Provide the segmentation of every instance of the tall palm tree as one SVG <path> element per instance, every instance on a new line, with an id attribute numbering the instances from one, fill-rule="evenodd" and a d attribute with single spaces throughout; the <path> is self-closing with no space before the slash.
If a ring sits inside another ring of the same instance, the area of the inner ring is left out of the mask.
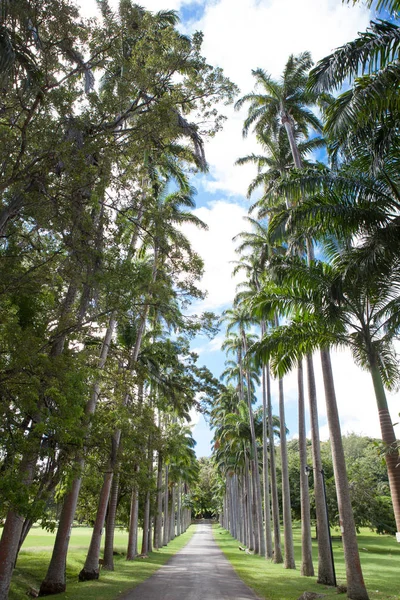
<path id="1" fill-rule="evenodd" d="M 282 127 L 285 129 L 296 168 L 302 168 L 302 161 L 298 146 L 298 140 L 300 136 L 307 139 L 309 126 L 317 131 L 321 131 L 320 121 L 308 107 L 316 103 L 317 96 L 306 88 L 308 73 L 313 63 L 309 52 L 304 52 L 297 56 L 291 55 L 286 64 L 281 80 L 276 82 L 262 69 L 253 70 L 252 73 L 256 80 L 256 88 L 261 89 L 260 93 L 253 92 L 244 96 L 236 102 L 235 107 L 238 111 L 245 103 L 250 103 L 248 115 L 244 122 L 243 133 L 245 137 L 252 126 L 257 134 L 274 138 Z"/>
<path id="2" fill-rule="evenodd" d="M 253 550 L 254 546 L 254 536 L 252 508 L 253 501 L 250 489 L 249 465 L 252 461 L 251 440 L 251 433 L 247 403 L 240 399 L 235 408 L 235 412 L 224 414 L 222 420 L 214 421 L 215 430 L 214 435 L 214 456 L 221 471 L 227 480 L 227 507 L 228 527 L 232 535 Z M 238 494 L 235 489 L 236 480 L 239 485 Z M 237 478 L 232 478 L 233 473 Z"/>
<path id="3" fill-rule="evenodd" d="M 239 332 L 238 336 L 230 341 L 225 342 L 225 348 L 237 353 L 238 364 L 241 369 L 239 387 L 239 392 L 243 400 L 247 400 L 249 415 L 251 434 L 252 451 L 254 466 L 254 475 L 256 510 L 258 537 L 259 545 L 257 549 L 262 556 L 265 556 L 265 538 L 263 524 L 261 489 L 258 464 L 257 444 L 254 426 L 254 418 L 252 406 L 251 380 L 249 369 L 250 365 L 246 364 L 244 358 L 247 352 L 247 342 L 245 328 L 252 320 L 244 312 L 238 309 L 229 309 L 224 313 L 223 318 L 227 323 L 227 330 L 228 334 L 234 330 L 234 328 L 238 328 Z M 244 379 L 246 379 L 246 391 L 245 386 Z"/>
<path id="4" fill-rule="evenodd" d="M 398 327 L 398 312 L 393 316 L 392 310 L 398 303 L 397 292 L 385 277 L 378 284 L 375 279 L 371 283 L 365 273 L 359 273 L 359 269 L 349 268 L 346 251 L 339 256 L 334 266 L 315 262 L 308 267 L 298 261 L 282 269 L 284 287 L 269 290 L 261 303 L 266 302 L 297 309 L 297 317 L 292 324 L 279 330 L 276 339 L 264 343 L 276 352 L 276 365 L 283 371 L 288 368 L 306 352 L 321 347 L 321 360 L 325 367 L 323 374 L 336 477 L 340 515 L 342 521 L 349 595 L 353 598 L 368 598 L 361 572 L 354 523 L 348 490 L 347 481 L 333 381 L 329 356 L 325 349 L 337 345 L 346 345 L 350 347 L 357 362 L 371 372 L 378 406 L 383 439 L 389 450 L 386 459 L 395 514 L 399 514 L 399 495 L 398 452 L 385 396 L 383 382 L 389 383 L 399 377 L 398 369 L 390 342 Z"/>
<path id="5" fill-rule="evenodd" d="M 367 123 L 377 119 L 386 125 L 387 135 L 395 133 L 398 126 L 399 115 L 397 97 L 398 83 L 400 72 L 399 64 L 400 32 L 399 26 L 393 22 L 379 20 L 371 23 L 368 30 L 320 61 L 311 72 L 308 88 L 312 93 L 323 93 L 323 105 L 326 98 L 325 92 L 340 89 L 347 79 L 354 80 L 351 88 L 325 104 L 326 120 L 325 129 L 336 145 L 345 142 L 346 138 L 357 130 L 360 134 Z M 391 3 L 381 2 L 380 5 Z M 366 130 L 364 136 L 366 141 Z"/>
<path id="6" fill-rule="evenodd" d="M 308 73 L 312 65 L 310 53 L 305 52 L 296 57 L 291 54 L 286 65 L 280 82 L 272 80 L 270 76 L 260 69 L 253 71 L 258 85 L 265 93 L 258 94 L 254 92 L 243 97 L 235 104 L 238 109 L 246 102 L 250 102 L 248 116 L 244 123 L 243 134 L 247 135 L 249 128 L 254 125 L 254 129 L 258 134 L 263 133 L 271 139 L 275 138 L 282 127 L 285 129 L 289 143 L 295 167 L 301 170 L 303 164 L 297 141 L 302 138 L 307 139 L 310 126 L 316 131 L 321 131 L 321 124 L 319 120 L 309 108 L 317 99 L 317 95 L 307 87 Z M 324 504 L 324 490 L 322 476 L 322 463 L 320 453 L 320 446 L 315 378 L 312 355 L 306 357 L 307 367 L 313 455 L 315 474 L 316 508 L 319 534 L 318 539 L 319 560 L 318 565 L 318 582 L 333 585 L 335 578 L 330 558 L 329 529 Z M 312 260 L 314 256 L 313 246 L 310 240 L 306 240 L 308 260 Z"/>
<path id="7" fill-rule="evenodd" d="M 263 192 L 261 197 L 251 208 L 251 212 L 256 207 L 265 207 L 268 194 L 275 183 L 288 175 L 290 171 L 295 165 L 289 143 L 287 137 L 286 131 L 282 128 L 276 134 L 271 132 L 265 131 L 257 132 L 256 138 L 263 151 L 263 154 L 251 154 L 240 158 L 234 163 L 238 165 L 251 164 L 257 166 L 257 174 L 248 186 L 247 195 L 249 198 L 257 188 L 261 187 Z M 297 147 L 303 167 L 310 165 L 307 156 L 314 151 L 326 145 L 325 139 L 319 137 L 315 137 L 311 139 L 299 139 L 297 142 Z M 283 203 L 283 198 L 278 200 L 278 204 Z"/>
<path id="8" fill-rule="evenodd" d="M 272 543 L 271 516 L 270 487 L 270 482 L 268 462 L 268 407 L 270 403 L 270 379 L 270 375 L 268 365 L 262 365 L 262 388 L 263 410 L 263 437 L 262 441 L 263 453 L 263 480 L 264 502 L 264 517 L 266 544 L 266 558 L 274 558 Z M 237 286 L 241 289 L 240 296 L 242 299 L 244 293 L 248 297 L 259 290 L 259 276 L 263 263 L 259 256 L 259 252 L 255 252 L 249 257 L 243 255 L 234 268 L 233 275 L 242 270 L 246 271 L 247 278 L 247 289 L 243 291 L 243 285 Z M 243 240 L 237 252 L 244 248 L 252 245 L 250 240 L 254 241 L 250 234 L 242 233 L 235 237 L 234 240 L 241 236 Z M 276 539 L 277 548 L 275 553 L 279 560 L 278 542 L 280 535 L 280 525 L 278 522 L 274 527 L 274 531 L 278 537 Z M 273 490 L 274 506 L 274 515 L 278 515 L 279 512 L 277 504 L 275 506 L 275 490 Z M 276 487 L 276 473 L 274 468 L 271 479 L 274 486 Z M 261 321 L 261 334 L 263 334 L 266 326 L 264 321 Z M 254 220 L 248 218 L 249 222 Z"/>
<path id="9" fill-rule="evenodd" d="M 307 458 L 305 449 L 306 443 L 302 362 L 298 363 L 299 421 L 299 439 L 301 474 L 302 549 L 302 555 L 301 574 L 308 576 L 315 575 L 312 560 L 310 509 L 308 481 L 305 472 Z M 263 279 L 263 270 L 267 269 L 267 260 L 275 254 L 283 254 L 285 249 L 271 246 L 269 237 L 268 230 L 263 224 L 252 219 L 247 219 L 252 225 L 253 231 L 239 234 L 236 238 L 242 239 L 237 251 L 244 251 L 251 249 L 253 253 L 250 264 L 244 263 L 242 268 L 246 268 L 254 282 L 255 291 L 260 291 Z M 286 541 L 285 548 L 290 548 L 292 544 L 290 507 L 290 493 L 288 487 L 288 476 L 287 469 L 283 468 L 283 479 L 286 491 L 284 495 L 285 505 L 284 516 Z M 273 502 L 274 524 L 274 531 L 275 547 L 274 558 L 275 562 L 281 562 L 279 518 L 279 513 L 277 501 L 277 491 L 273 488 Z M 263 366 L 263 374 L 266 381 L 266 393 L 262 396 L 269 408 L 271 403 L 269 373 L 269 363 Z M 282 464 L 286 466 L 287 462 L 285 454 L 285 434 L 282 434 L 281 452 L 283 453 Z M 265 319 L 261 319 L 261 336 L 267 335 L 267 324 Z M 276 479 L 273 453 L 271 459 L 272 479 L 276 487 Z M 287 164 L 287 152 L 278 170 L 280 174 L 284 164 Z M 245 302 L 251 302 L 254 292 L 246 294 Z M 285 559 L 288 565 L 294 562 L 289 551 L 289 557 Z M 280 381 L 280 399 L 283 400 L 283 385 Z M 281 405 L 280 411 L 282 417 L 285 408 Z M 267 412 L 272 414 L 270 407 Z M 241 267 L 238 263 L 236 270 Z M 273 143 L 272 148 L 277 146 Z"/>

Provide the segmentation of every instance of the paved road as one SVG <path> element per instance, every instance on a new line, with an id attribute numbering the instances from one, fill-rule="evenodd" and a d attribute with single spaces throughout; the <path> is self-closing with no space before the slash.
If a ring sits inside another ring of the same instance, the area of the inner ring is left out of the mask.
<path id="1" fill-rule="evenodd" d="M 258 600 L 256 595 L 241 581 L 213 539 L 211 524 L 197 524 L 195 533 L 187 545 L 175 555 L 150 578 L 122 596 L 122 600 Z"/>

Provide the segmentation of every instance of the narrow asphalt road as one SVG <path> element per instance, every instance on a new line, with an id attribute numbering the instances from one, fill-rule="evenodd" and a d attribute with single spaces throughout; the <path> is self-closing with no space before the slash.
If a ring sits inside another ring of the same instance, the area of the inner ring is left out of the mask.
<path id="1" fill-rule="evenodd" d="M 241 581 L 213 539 L 211 524 L 197 524 L 195 533 L 188 544 L 175 555 L 150 578 L 122 596 L 121 600 L 258 600 L 257 596 Z"/>

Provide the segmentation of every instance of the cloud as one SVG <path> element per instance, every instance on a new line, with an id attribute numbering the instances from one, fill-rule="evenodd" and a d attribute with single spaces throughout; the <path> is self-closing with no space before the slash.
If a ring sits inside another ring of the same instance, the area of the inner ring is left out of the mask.
<path id="1" fill-rule="evenodd" d="M 208 353 L 220 352 L 222 343 L 224 342 L 225 336 L 221 334 L 212 339 L 208 341 L 202 345 L 194 348 L 192 348 L 192 352 L 196 352 L 199 356 L 203 354 Z"/>
<path id="2" fill-rule="evenodd" d="M 378 412 L 371 375 L 355 365 L 350 351 L 332 352 L 332 363 L 338 407 L 341 420 L 342 434 L 356 432 L 363 435 L 381 438 Z M 394 423 L 398 422 L 398 415 L 400 410 L 399 399 L 399 394 L 387 393 L 388 406 Z M 326 416 L 326 409 L 323 392 L 322 374 L 319 368 L 318 373 L 318 383 L 321 391 L 320 395 L 319 410 L 321 416 Z M 397 426 L 397 437 L 400 437 L 400 430 Z"/>
<path id="3" fill-rule="evenodd" d="M 279 78 L 289 55 L 309 50 L 315 60 L 319 60 L 337 47 L 354 38 L 359 30 L 365 30 L 369 22 L 369 11 L 361 5 L 352 6 L 344 5 L 338 0 L 249 0 L 214 0 L 206 3 L 203 17 L 186 25 L 188 33 L 200 29 L 204 34 L 203 52 L 210 63 L 223 68 L 226 75 L 240 87 L 242 95 L 251 91 L 255 82 L 250 70 L 261 67 L 275 78 Z M 232 106 L 222 110 L 228 118 L 224 131 L 206 143 L 206 154 L 211 167 L 212 181 L 207 180 L 206 187 L 209 191 L 223 190 L 229 195 L 240 194 L 245 195 L 249 183 L 256 173 L 251 166 L 235 167 L 234 162 L 241 156 L 257 150 L 254 140 L 242 140 L 242 124 L 246 114 L 246 107 L 236 114 Z"/>
<path id="4" fill-rule="evenodd" d="M 238 276 L 232 277 L 233 261 L 237 260 L 232 239 L 239 232 L 248 228 L 247 222 L 242 219 L 248 212 L 238 204 L 223 199 L 214 201 L 207 207 L 201 207 L 194 210 L 194 214 L 205 222 L 208 226 L 208 231 L 199 230 L 192 225 L 187 224 L 183 227 L 183 231 L 190 239 L 194 250 L 202 256 L 205 264 L 205 273 L 198 287 L 208 291 L 207 298 L 201 304 L 201 310 L 214 310 L 225 306 L 231 303 L 235 293 L 236 286 L 242 278 Z"/>

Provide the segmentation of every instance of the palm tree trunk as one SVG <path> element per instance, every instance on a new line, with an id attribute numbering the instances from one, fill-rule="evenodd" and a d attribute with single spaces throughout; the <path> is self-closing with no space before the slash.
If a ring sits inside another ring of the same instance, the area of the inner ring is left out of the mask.
<path id="1" fill-rule="evenodd" d="M 261 486 L 258 461 L 258 451 L 255 431 L 253 410 L 252 409 L 251 384 L 249 372 L 247 368 L 246 372 L 247 380 L 247 401 L 249 413 L 250 426 L 252 450 L 254 465 L 254 494 L 256 518 L 256 525 L 258 544 L 257 552 L 262 556 L 265 556 L 266 552 L 265 539 L 263 521 L 263 512 L 262 505 Z M 247 352 L 247 344 L 244 330 L 242 330 L 243 348 L 245 355 Z"/>
<path id="2" fill-rule="evenodd" d="M 254 536 L 254 532 L 252 510 L 252 498 L 251 487 L 250 472 L 249 463 L 246 455 L 245 462 L 245 469 L 246 491 L 246 500 L 247 514 L 248 532 L 248 536 L 247 545 L 250 550 L 254 550 L 255 543 Z"/>
<path id="3" fill-rule="evenodd" d="M 263 366 L 262 371 L 262 387 L 263 409 L 263 479 L 264 501 L 264 518 L 265 528 L 266 550 L 266 558 L 272 558 L 273 554 L 272 540 L 271 519 L 270 493 L 269 488 L 268 448 L 267 425 L 267 391 L 266 387 L 267 385 L 266 380 L 269 375 L 269 371 L 267 366 Z"/>
<path id="4" fill-rule="evenodd" d="M 164 503 L 164 516 L 163 539 L 163 546 L 167 545 L 169 541 L 170 522 L 169 519 L 169 487 L 168 489 L 169 481 L 168 483 L 169 475 L 169 469 L 167 464 L 165 467 L 165 480 Z"/>
<path id="5" fill-rule="evenodd" d="M 227 530 L 231 533 L 232 533 L 232 529 L 231 508 L 231 500 L 229 484 L 229 474 L 226 480 L 226 490 L 225 494 L 226 498 L 226 502 L 227 522 Z"/>
<path id="6" fill-rule="evenodd" d="M 248 477 L 249 495 L 249 510 L 251 517 L 251 529 L 250 533 L 251 537 L 251 548 L 255 553 L 257 550 L 258 540 L 257 540 L 255 519 L 256 519 L 255 511 L 254 494 L 254 490 L 253 467 L 253 463 L 251 459 L 249 462 L 249 473 Z"/>
<path id="7" fill-rule="evenodd" d="M 139 505 L 139 497 L 137 485 L 135 484 L 132 491 L 130 512 L 129 531 L 128 541 L 127 554 L 126 560 L 134 560 L 138 553 L 138 527 Z"/>
<path id="8" fill-rule="evenodd" d="M 313 458 L 314 486 L 315 492 L 316 513 L 318 534 L 318 583 L 335 586 L 335 577 L 332 564 L 330 550 L 330 535 L 324 497 L 324 487 L 320 446 L 319 428 L 317 402 L 313 362 L 312 355 L 307 355 L 307 364 L 309 401 L 311 424 L 311 431 Z"/>
<path id="9" fill-rule="evenodd" d="M 275 452 L 274 436 L 272 408 L 271 391 L 270 378 L 267 378 L 267 401 L 268 423 L 268 431 L 270 455 L 271 483 L 272 507 L 273 530 L 274 536 L 274 547 L 273 562 L 279 564 L 283 562 L 283 559 L 281 545 L 280 524 L 279 509 L 278 492 L 276 471 Z"/>
<path id="10" fill-rule="evenodd" d="M 150 490 L 148 490 L 145 497 L 144 516 L 143 526 L 142 547 L 141 553 L 145 555 L 150 551 L 151 543 L 151 497 Z M 148 465 L 147 469 L 149 482 L 152 480 L 153 472 L 153 455 L 152 440 L 150 435 L 148 442 Z"/>
<path id="11" fill-rule="evenodd" d="M 306 576 L 314 576 L 314 570 L 312 556 L 311 521 L 310 516 L 310 505 L 308 481 L 307 470 L 307 452 L 306 437 L 305 414 L 304 386 L 303 369 L 303 363 L 299 360 L 298 369 L 298 418 L 299 440 L 300 476 L 301 515 L 302 538 L 302 554 L 301 575 Z"/>
<path id="12" fill-rule="evenodd" d="M 294 569 L 295 565 L 293 539 L 291 510 L 290 487 L 288 469 L 288 460 L 286 434 L 285 412 L 284 403 L 283 381 L 279 378 L 279 404 L 280 426 L 280 445 L 281 455 L 282 477 L 282 496 L 283 514 L 285 549 L 284 567 L 290 569 Z"/>
<path id="13" fill-rule="evenodd" d="M 397 531 L 400 532 L 400 478 L 399 453 L 393 426 L 387 403 L 387 399 L 378 364 L 378 360 L 376 356 L 370 354 L 369 358 L 370 368 L 377 403 L 382 439 L 386 447 L 385 458 L 387 468 L 392 501 L 396 523 Z"/>
<path id="14" fill-rule="evenodd" d="M 339 416 L 337 406 L 333 375 L 329 350 L 325 349 L 320 351 L 323 375 L 329 431 L 338 503 L 340 525 L 343 543 L 346 570 L 347 586 L 347 596 L 353 600 L 369 600 L 363 577 L 359 555 L 356 531 L 350 496 L 344 452 L 342 440 Z"/>
<path id="15" fill-rule="evenodd" d="M 71 489 L 67 494 L 64 500 L 51 559 L 49 565 L 45 578 L 42 583 L 40 589 L 40 595 L 49 595 L 64 592 L 66 588 L 66 561 L 70 539 L 70 535 L 79 495 L 82 480 L 81 476 L 85 462 L 84 457 L 82 456 L 76 458 L 75 468 L 80 475 L 73 481 Z M 104 338 L 99 358 L 98 369 L 103 370 L 107 359 L 112 337 L 116 324 L 116 319 L 114 313 L 110 319 Z M 100 379 L 98 379 L 93 387 L 91 395 L 85 410 L 86 417 L 91 417 L 95 412 L 100 392 Z"/>
<path id="16" fill-rule="evenodd" d="M 233 522 L 234 536 L 237 540 L 239 537 L 239 530 L 238 507 L 238 493 L 237 480 L 237 476 L 235 473 L 232 478 L 232 494 Z"/>
<path id="17" fill-rule="evenodd" d="M 300 154 L 297 145 L 294 135 L 293 127 L 289 117 L 286 115 L 282 115 L 282 122 L 284 125 L 290 146 L 293 159 L 296 168 L 300 170 L 303 166 Z"/>
<path id="18" fill-rule="evenodd" d="M 149 497 L 149 507 L 150 513 L 149 522 L 148 541 L 148 552 L 152 552 L 153 548 L 152 541 L 152 530 L 154 523 L 154 519 L 151 513 L 152 513 L 152 509 L 151 494 Z"/>
<path id="19" fill-rule="evenodd" d="M 179 480 L 177 486 L 177 531 L 176 535 L 179 536 L 181 535 L 181 480 Z"/>
<path id="20" fill-rule="evenodd" d="M 256 484 L 256 466 L 254 460 L 250 460 L 250 468 L 251 476 L 250 480 L 251 484 L 252 512 L 253 527 L 254 545 L 254 550 L 255 554 L 260 554 L 259 522 L 258 515 L 258 506 Z"/>
<path id="21" fill-rule="evenodd" d="M 244 524 L 243 503 L 243 495 L 242 480 L 240 476 L 238 476 L 238 517 L 239 537 L 239 541 L 244 545 Z"/>
<path id="22" fill-rule="evenodd" d="M 229 530 L 232 537 L 236 537 L 235 532 L 234 509 L 233 503 L 233 499 L 232 474 L 229 474 L 227 481 L 228 491 L 228 495 L 229 517 Z"/>
<path id="23" fill-rule="evenodd" d="M 176 499 L 176 487 L 175 483 L 172 484 L 171 497 L 171 502 L 170 523 L 170 540 L 171 540 L 175 539 L 175 521 Z"/>
<path id="24" fill-rule="evenodd" d="M 163 461 L 161 452 L 158 452 L 157 475 L 157 503 L 155 520 L 154 527 L 154 548 L 159 549 L 162 545 L 162 508 L 163 492 L 162 487 L 163 483 L 162 479 L 163 469 Z"/>
<path id="25" fill-rule="evenodd" d="M 142 541 L 141 554 L 146 555 L 149 550 L 149 542 L 150 520 L 150 494 L 149 490 L 146 494 L 145 499 L 144 509 L 143 530 Z"/>
<path id="26" fill-rule="evenodd" d="M 114 538 L 116 515 L 118 502 L 119 486 L 119 472 L 116 472 L 113 478 L 106 521 L 103 561 L 103 569 L 114 571 Z"/>

